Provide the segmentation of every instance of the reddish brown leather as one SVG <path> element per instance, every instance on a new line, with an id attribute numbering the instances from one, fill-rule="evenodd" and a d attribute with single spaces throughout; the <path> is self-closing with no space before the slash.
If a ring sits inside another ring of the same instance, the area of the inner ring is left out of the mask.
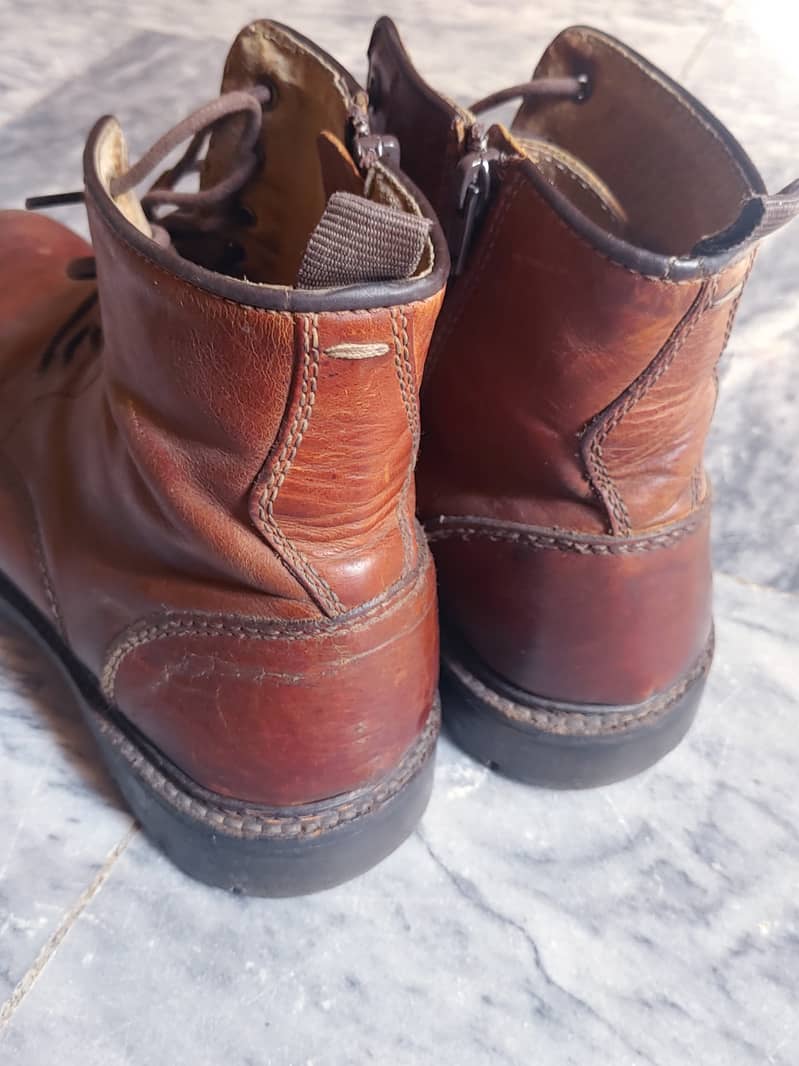
<path id="1" fill-rule="evenodd" d="M 452 281 L 434 339 L 422 392 L 423 431 L 417 482 L 420 515 L 433 538 L 443 618 L 493 671 L 532 694 L 557 700 L 613 704 L 633 704 L 672 685 L 700 657 L 711 635 L 711 581 L 702 454 L 716 396 L 715 366 L 723 349 L 754 251 L 720 268 L 695 269 L 686 280 L 671 279 L 665 258 L 656 273 L 630 264 L 657 261 L 631 247 L 615 260 L 616 243 L 583 219 L 499 126 L 488 135 L 503 159 L 495 168 L 492 200 L 462 277 Z M 441 98 L 430 125 L 419 103 L 419 78 L 393 32 L 379 24 L 370 52 L 378 77 L 392 86 L 381 122 L 403 140 L 415 129 L 422 139 L 438 137 L 439 158 L 449 158 Z M 590 52 L 592 84 L 619 92 L 626 62 L 632 85 L 655 76 L 628 53 L 622 56 L 606 40 Z M 545 73 L 579 73 L 574 42 L 591 35 L 569 31 L 544 66 Z M 448 182 L 414 162 L 405 156 L 411 175 L 434 201 Z M 608 151 L 625 152 L 607 121 L 590 135 Z M 656 131 L 664 116 L 653 106 L 645 117 L 631 100 L 636 120 Z M 671 108 L 688 107 L 668 86 L 649 95 Z M 579 122 L 579 104 L 535 104 L 529 109 L 570 106 Z M 720 147 L 712 157 L 717 170 L 730 155 Z M 692 102 L 686 124 L 701 124 Z M 576 133 L 566 147 L 576 152 L 582 143 Z M 450 129 L 460 116 L 450 105 Z M 600 69 L 604 52 L 610 57 L 608 70 Z M 609 106 L 597 87 L 600 108 Z M 590 100 L 582 114 L 590 122 Z"/>
<path id="2" fill-rule="evenodd" d="M 0 567 L 51 622 L 129 718 L 199 783 L 245 801 L 299 804 L 363 785 L 386 771 L 412 742 L 432 704 L 437 668 L 434 577 L 416 527 L 412 471 L 418 437 L 417 387 L 441 297 L 379 310 L 298 314 L 257 309 L 210 295 L 180 275 L 149 261 L 132 248 L 89 198 L 88 208 L 98 269 L 103 346 L 96 352 L 86 337 L 68 363 L 58 357 L 44 373 L 38 369 L 44 345 L 94 284 L 66 279 L 66 261 L 87 251 L 85 244 L 48 219 L 14 213 L 0 216 L 0 288 L 8 314 L 0 350 Z M 315 362 L 315 403 L 297 413 L 307 356 Z M 275 470 L 278 487 L 264 520 L 256 515 L 262 488 Z M 371 346 L 369 358 L 341 357 L 354 344 Z"/>
<path id="3" fill-rule="evenodd" d="M 653 537 L 577 539 L 548 530 L 500 524 L 499 529 L 464 520 L 431 532 L 445 613 L 442 624 L 459 632 L 474 652 L 498 674 L 536 696 L 569 702 L 617 705 L 640 702 L 665 689 L 694 665 L 707 646 L 712 623 L 709 554 L 709 512 L 706 507 L 689 526 L 666 527 Z"/>
<path id="4" fill-rule="evenodd" d="M 260 797 L 274 804 L 293 804 L 300 796 L 307 802 L 344 793 L 357 783 L 379 779 L 395 767 L 426 723 L 437 685 L 438 628 L 432 562 L 425 550 L 425 561 L 406 586 L 386 603 L 336 624 L 312 628 L 241 618 L 173 614 L 154 626 L 147 620 L 127 631 L 111 650 L 103 680 L 109 696 L 123 708 L 136 708 L 136 722 L 154 743 L 193 777 L 217 792 L 235 797 Z"/>

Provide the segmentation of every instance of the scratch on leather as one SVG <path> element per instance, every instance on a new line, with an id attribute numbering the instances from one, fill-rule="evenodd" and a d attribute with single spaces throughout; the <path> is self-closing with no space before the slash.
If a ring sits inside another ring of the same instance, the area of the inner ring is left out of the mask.
<path id="1" fill-rule="evenodd" d="M 119 633 L 108 647 L 100 683 L 103 694 L 110 702 L 114 703 L 116 681 L 121 665 L 130 653 L 147 644 L 172 638 L 192 637 L 266 641 L 304 641 L 329 638 L 340 639 L 367 629 L 378 615 L 384 621 L 405 608 L 409 598 L 417 594 L 425 581 L 432 562 L 426 545 L 422 544 L 420 562 L 414 575 L 406 581 L 388 603 L 383 595 L 366 609 L 360 608 L 348 613 L 351 617 L 347 619 L 307 619 L 291 621 L 271 621 L 235 615 L 205 616 L 187 612 L 151 615 L 139 620 Z"/>
<path id="2" fill-rule="evenodd" d="M 712 298 L 714 284 L 706 282 L 702 286 L 691 305 L 655 357 L 625 391 L 602 412 L 587 428 L 582 437 L 581 450 L 591 484 L 605 506 L 612 534 L 619 536 L 629 536 L 632 532 L 632 524 L 626 505 L 605 464 L 603 448 L 608 435 L 620 425 L 625 417 L 660 379 L 672 364 L 675 358 L 693 332 Z"/>
<path id="3" fill-rule="evenodd" d="M 332 616 L 345 612 L 344 605 L 330 586 L 293 544 L 280 528 L 275 515 L 275 503 L 310 423 L 317 392 L 320 357 L 318 331 L 318 315 L 302 316 L 303 343 L 300 393 L 289 429 L 258 500 L 257 509 L 263 532 L 288 568 L 306 588 L 325 613 Z"/>

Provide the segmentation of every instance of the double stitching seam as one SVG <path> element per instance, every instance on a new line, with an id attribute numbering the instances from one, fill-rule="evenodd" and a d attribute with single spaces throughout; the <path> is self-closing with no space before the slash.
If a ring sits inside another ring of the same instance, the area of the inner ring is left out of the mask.
<path id="1" fill-rule="evenodd" d="M 300 621 L 293 624 L 244 619 L 236 622 L 228 618 L 199 617 L 185 614 L 159 621 L 151 616 L 123 630 L 110 644 L 101 679 L 101 689 L 109 702 L 114 702 L 116 679 L 124 659 L 137 648 L 156 641 L 177 637 L 227 638 L 264 641 L 277 640 L 296 641 L 347 637 L 369 627 L 376 617 L 389 618 L 394 612 L 402 609 L 424 582 L 430 564 L 429 553 L 424 549 L 425 557 L 414 580 L 401 590 L 401 594 L 390 604 L 382 597 L 350 622 L 325 620 Z"/>
<path id="2" fill-rule="evenodd" d="M 302 316 L 303 339 L 302 370 L 300 394 L 289 431 L 283 443 L 258 501 L 257 510 L 265 534 L 271 541 L 287 566 L 312 594 L 321 608 L 330 616 L 345 612 L 344 605 L 333 590 L 279 527 L 274 511 L 275 503 L 309 425 L 317 393 L 319 365 L 318 315 Z"/>
<path id="3" fill-rule="evenodd" d="M 583 539 L 585 535 L 572 535 L 564 531 L 550 533 L 480 525 L 459 519 L 454 520 L 452 525 L 441 526 L 427 530 L 428 542 L 455 540 L 467 542 L 474 540 L 485 540 L 497 543 L 510 543 L 534 549 L 552 550 L 566 553 L 584 555 L 627 555 L 659 550 L 668 548 L 696 532 L 703 524 L 706 518 L 702 515 L 671 530 L 630 540 L 614 540 L 610 538 L 606 541 Z"/>
<path id="4" fill-rule="evenodd" d="M 696 327 L 709 303 L 716 284 L 705 282 L 690 307 L 652 361 L 620 397 L 602 412 L 583 434 L 582 447 L 583 457 L 591 484 L 604 504 L 613 535 L 629 536 L 633 530 L 627 507 L 605 464 L 603 446 L 609 435 L 665 373 Z"/>
<path id="5" fill-rule="evenodd" d="M 413 563 L 413 538 L 408 515 L 408 500 L 412 482 L 420 436 L 420 422 L 415 375 L 411 360 L 407 318 L 403 308 L 398 311 L 391 309 L 390 318 L 394 347 L 394 363 L 411 438 L 411 452 L 407 470 L 397 504 L 397 520 L 403 547 L 403 574 Z"/>

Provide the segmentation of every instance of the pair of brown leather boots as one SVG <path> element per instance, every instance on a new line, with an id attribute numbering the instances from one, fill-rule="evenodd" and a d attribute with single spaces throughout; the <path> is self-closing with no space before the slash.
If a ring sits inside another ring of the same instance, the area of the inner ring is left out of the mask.
<path id="1" fill-rule="evenodd" d="M 798 211 L 799 185 L 770 198 L 746 153 L 699 103 L 629 49 L 594 29 L 568 28 L 549 46 L 532 79 L 463 110 L 427 86 L 412 66 L 391 21 L 381 19 L 372 35 L 368 92 L 307 39 L 271 21 L 248 25 L 232 45 L 220 97 L 171 131 L 131 168 L 117 121 L 100 119 L 84 151 L 85 192 L 40 198 L 30 207 L 85 200 L 94 248 L 46 217 L 8 211 L 2 217 L 0 472 L 2 600 L 66 670 L 109 767 L 140 822 L 176 863 L 198 879 L 240 892 L 274 895 L 309 892 L 356 875 L 386 855 L 411 831 L 428 801 L 439 718 L 439 589 L 444 705 L 453 738 L 474 757 L 520 780 L 566 789 L 611 782 L 649 766 L 679 741 L 693 717 L 713 655 L 708 488 L 701 456 L 716 397 L 716 370 L 759 240 Z M 517 95 L 524 101 L 510 128 L 481 126 L 475 114 Z M 190 146 L 140 200 L 134 189 L 183 140 Z M 190 172 L 199 171 L 199 191 L 177 188 Z"/>

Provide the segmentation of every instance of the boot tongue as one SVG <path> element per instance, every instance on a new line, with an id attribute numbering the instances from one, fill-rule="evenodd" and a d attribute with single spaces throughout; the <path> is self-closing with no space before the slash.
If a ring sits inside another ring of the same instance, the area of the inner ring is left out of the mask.
<path id="1" fill-rule="evenodd" d="M 265 106 L 261 136 L 261 163 L 240 194 L 240 222 L 233 226 L 228 236 L 243 249 L 242 271 L 249 280 L 282 285 L 294 285 L 309 236 L 324 213 L 331 181 L 329 164 L 324 170 L 317 138 L 325 130 L 340 144 L 345 141 L 351 104 L 360 90 L 348 74 L 306 40 L 281 25 L 268 21 L 258 21 L 242 29 L 228 54 L 222 82 L 223 93 L 267 84 L 273 95 Z M 224 178 L 241 129 L 238 120 L 223 123 L 211 136 L 200 183 L 204 188 Z"/>

